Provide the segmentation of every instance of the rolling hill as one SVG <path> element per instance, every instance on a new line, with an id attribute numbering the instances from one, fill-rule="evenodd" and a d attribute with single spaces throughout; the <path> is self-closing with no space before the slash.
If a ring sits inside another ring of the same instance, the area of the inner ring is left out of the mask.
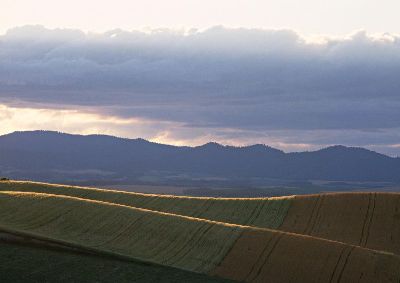
<path id="1" fill-rule="evenodd" d="M 4 241 L 0 241 L 0 256 L 3 260 L 0 266 L 1 282 L 61 282 L 65 283 L 76 282 L 127 282 L 156 283 L 160 282 L 173 283 L 183 282 L 206 283 L 227 283 L 231 281 L 191 272 L 181 270 L 159 265 L 149 264 L 137 261 L 130 261 L 109 257 L 101 256 L 80 251 L 73 251 L 66 249 L 57 248 L 11 240 Z"/>
<path id="2" fill-rule="evenodd" d="M 150 195 L 38 183 L 12 182 L 0 182 L 0 229 L 3 233 L 63 247 L 117 260 L 148 263 L 206 275 L 212 280 L 216 278 L 250 282 L 290 282 L 294 281 L 313 282 L 398 282 L 400 278 L 399 236 L 400 224 L 398 213 L 400 194 L 362 193 L 326 194 L 280 198 L 244 199 L 219 199 Z"/>
<path id="3" fill-rule="evenodd" d="M 0 182 L 0 191 L 21 191 L 70 196 L 140 208 L 233 224 L 250 226 L 258 228 L 278 229 L 284 231 L 313 236 L 395 253 L 400 255 L 400 193 L 338 193 L 272 198 L 240 198 L 232 199 L 172 196 L 144 194 L 79 187 L 30 182 L 11 182 Z"/>
<path id="4" fill-rule="evenodd" d="M 311 180 L 381 182 L 400 183 L 400 158 L 392 158 L 366 149 L 335 146 L 312 152 L 288 153 L 263 145 L 257 145 L 242 147 L 223 146 L 214 142 L 195 147 L 179 147 L 154 143 L 141 139 L 126 139 L 99 135 L 83 136 L 41 131 L 32 132 L 16 132 L 11 134 L 0 136 L 0 174 L 16 179 L 29 179 L 41 181 L 66 182 L 71 180 L 80 181 L 100 181 L 130 183 L 149 182 L 179 184 L 197 183 L 236 184 L 268 183 L 272 180 L 299 181 Z"/>

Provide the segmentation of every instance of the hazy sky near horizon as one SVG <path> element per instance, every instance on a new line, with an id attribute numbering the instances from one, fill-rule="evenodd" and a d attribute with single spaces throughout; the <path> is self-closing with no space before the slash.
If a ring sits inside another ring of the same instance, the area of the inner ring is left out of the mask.
<path id="1" fill-rule="evenodd" d="M 14 1 L 0 1 L 0 54 L 0 134 L 21 130 L 43 129 L 85 134 L 100 133 L 134 138 L 141 137 L 159 142 L 183 145 L 198 145 L 212 140 L 226 144 L 237 145 L 264 143 L 287 151 L 310 150 L 336 144 L 365 147 L 392 155 L 400 155 L 400 18 L 396 14 L 400 7 L 399 1 L 320 1 L 315 0 L 295 1 L 111 1 Z"/>
<path id="2" fill-rule="evenodd" d="M 16 26 L 39 24 L 51 28 L 72 28 L 87 31 L 104 32 L 112 29 L 119 28 L 126 30 L 138 30 L 146 28 L 162 28 L 185 29 L 195 28 L 204 29 L 217 25 L 223 25 L 229 27 L 261 28 L 270 29 L 290 29 L 302 34 L 346 35 L 360 29 L 365 30 L 370 33 L 400 33 L 400 18 L 398 14 L 400 7 L 400 2 L 396 0 L 338 0 L 334 1 L 318 0 L 206 0 L 199 1 L 177 0 L 162 1 L 158 0 L 115 0 L 111 1 L 79 0 L 58 1 L 50 0 L 1 0 L 0 5 L 0 34 Z"/>

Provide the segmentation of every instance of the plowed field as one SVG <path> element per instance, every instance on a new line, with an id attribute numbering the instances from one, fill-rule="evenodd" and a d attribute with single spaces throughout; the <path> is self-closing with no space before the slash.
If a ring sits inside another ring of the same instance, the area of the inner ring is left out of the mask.
<path id="1" fill-rule="evenodd" d="M 375 223 L 387 212 L 376 207 L 392 203 L 389 195 L 372 194 L 372 198 L 366 197 L 368 207 L 358 215 L 367 215 L 357 229 L 361 229 L 361 234 L 357 234 L 360 242 L 352 244 L 346 242 L 358 238 L 349 231 L 341 241 L 328 240 L 328 236 L 336 237 L 332 231 L 337 231 L 339 226 L 335 221 L 350 218 L 342 226 L 350 225 L 358 216 L 348 214 L 363 207 L 364 198 L 359 199 L 358 195 L 347 200 L 346 195 L 337 195 L 343 198 L 338 202 L 334 195 L 309 196 L 302 198 L 294 198 L 283 199 L 288 205 L 288 214 L 281 215 L 275 225 L 283 229 L 293 229 L 296 234 L 269 229 L 228 223 L 145 209 L 121 204 L 90 199 L 62 195 L 62 187 L 56 187 L 61 191 L 58 195 L 32 192 L 0 192 L 0 228 L 4 231 L 95 253 L 101 255 L 113 256 L 130 260 L 147 262 L 238 281 L 259 282 L 400 282 L 400 259 L 397 255 L 363 247 L 372 243 L 385 244 L 394 234 L 381 238 L 370 231 L 376 227 L 388 229 L 388 223 L 377 227 Z M 204 210 L 211 215 L 216 215 L 217 211 L 228 211 L 238 210 L 236 219 L 240 219 L 240 208 L 248 206 L 238 203 L 241 199 L 212 199 L 219 204 Z M 271 201 L 283 202 L 281 200 L 260 199 L 252 200 L 244 199 L 243 202 L 259 201 L 251 213 L 246 213 L 246 223 L 255 224 L 248 219 L 271 219 L 262 208 Z M 182 212 L 186 206 L 190 211 L 190 205 L 182 205 L 187 201 L 203 201 L 205 205 L 209 199 L 180 197 L 177 203 L 172 197 L 162 199 L 164 203 L 179 205 Z M 325 212 L 325 207 L 339 207 L 341 203 L 347 210 L 330 214 Z M 149 196 L 149 203 L 158 201 L 157 196 Z M 317 232 L 324 237 L 306 236 L 301 234 L 312 234 Z M 359 206 L 345 204 L 348 202 L 360 202 Z M 329 225 L 323 226 L 323 219 L 327 219 Z M 101 192 L 101 194 L 114 194 L 114 192 Z M 219 206 L 227 206 L 226 210 Z"/>

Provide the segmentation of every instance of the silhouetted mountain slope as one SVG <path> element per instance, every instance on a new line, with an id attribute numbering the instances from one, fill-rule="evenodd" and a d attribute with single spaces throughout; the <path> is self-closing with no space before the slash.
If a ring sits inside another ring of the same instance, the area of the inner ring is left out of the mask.
<path id="1" fill-rule="evenodd" d="M 335 146 L 312 152 L 288 153 L 263 145 L 255 145 L 244 147 L 223 146 L 214 142 L 196 147 L 179 147 L 154 143 L 141 139 L 126 139 L 101 135 L 93 135 L 85 136 L 43 131 L 32 132 L 17 132 L 0 137 L 0 174 L 15 178 L 29 178 L 39 180 L 66 180 L 73 178 L 95 180 L 131 180 L 151 176 L 159 176 L 171 178 L 234 178 L 238 179 L 257 178 L 269 178 L 291 180 L 371 181 L 400 182 L 400 158 L 392 158 L 366 149 Z"/>

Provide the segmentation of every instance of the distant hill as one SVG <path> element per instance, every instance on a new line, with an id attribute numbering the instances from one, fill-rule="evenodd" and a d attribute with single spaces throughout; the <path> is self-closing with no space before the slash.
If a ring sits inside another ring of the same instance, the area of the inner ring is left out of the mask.
<path id="1" fill-rule="evenodd" d="M 11 134 L 0 136 L 0 176 L 22 179 L 31 179 L 45 181 L 64 181 L 68 180 L 89 181 L 107 181 L 115 183 L 141 182 L 145 183 L 198 181 L 214 183 L 229 181 L 245 184 L 250 180 L 269 180 L 274 183 L 282 180 L 297 182 L 316 180 L 363 182 L 400 182 L 400 158 L 394 158 L 365 149 L 341 146 L 334 146 L 311 152 L 288 153 L 263 145 L 255 145 L 243 147 L 224 146 L 216 143 L 210 143 L 195 147 L 181 147 L 154 143 L 141 139 L 126 139 L 102 135 L 92 135 L 84 136 L 45 131 L 32 131 L 30 132 L 16 132 Z"/>

